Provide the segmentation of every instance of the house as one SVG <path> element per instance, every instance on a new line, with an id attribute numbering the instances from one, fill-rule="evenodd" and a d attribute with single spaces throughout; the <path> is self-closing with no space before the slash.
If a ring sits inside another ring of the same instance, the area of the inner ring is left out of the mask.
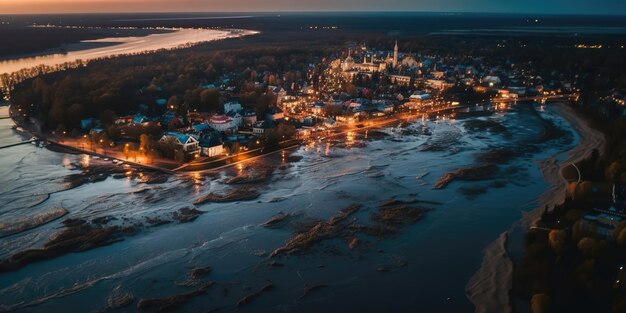
<path id="1" fill-rule="evenodd" d="M 185 152 L 189 153 L 197 151 L 199 148 L 199 144 L 198 140 L 191 135 L 187 134 L 183 134 L 174 132 L 166 132 L 159 141 L 166 142 L 171 142 L 182 147 Z"/>
<path id="2" fill-rule="evenodd" d="M 243 117 L 239 112 L 231 111 L 226 114 L 226 115 L 232 119 L 235 126 L 235 127 L 239 127 L 242 125 L 243 121 Z"/>
<path id="3" fill-rule="evenodd" d="M 225 151 L 220 132 L 212 132 L 208 131 L 210 132 L 206 132 L 199 136 L 199 143 L 200 151 L 201 155 L 209 157 L 213 157 L 223 155 Z"/>
<path id="4" fill-rule="evenodd" d="M 357 99 L 355 99 L 348 101 L 347 101 L 342 105 L 348 109 L 354 111 L 356 111 L 362 108 L 366 102 L 365 99 L 361 98 Z"/>
<path id="5" fill-rule="evenodd" d="M 134 125 L 141 124 L 149 121 L 147 117 L 145 115 L 141 114 L 135 114 L 137 115 L 133 116 L 132 123 Z"/>
<path id="6" fill-rule="evenodd" d="M 258 121 L 253 127 L 253 134 L 256 135 L 261 135 L 265 134 L 267 130 L 273 128 L 274 126 L 274 124 L 272 122 L 268 121 Z"/>
<path id="7" fill-rule="evenodd" d="M 198 124 L 191 126 L 192 130 L 197 133 L 201 133 L 203 132 L 210 131 L 211 129 L 210 125 L 207 123 L 200 123 L 202 124 Z"/>
<path id="8" fill-rule="evenodd" d="M 269 121 L 276 121 L 281 120 L 284 118 L 284 114 L 282 110 L 281 109 L 277 107 L 274 107 L 267 110 L 265 115 L 265 119 Z"/>
<path id="9" fill-rule="evenodd" d="M 426 106 L 433 105 L 433 102 L 432 95 L 427 93 L 423 93 L 419 91 L 415 91 L 409 98 L 409 101 L 403 104 L 402 106 L 407 109 L 414 110 L 419 110 Z"/>
<path id="10" fill-rule="evenodd" d="M 287 92 L 281 87 L 273 86 L 268 86 L 268 91 L 272 92 L 277 98 L 279 102 L 286 96 L 287 96 Z"/>
<path id="11" fill-rule="evenodd" d="M 124 116 L 122 117 L 118 117 L 115 121 L 114 123 L 117 125 L 128 124 L 132 122 L 133 118 L 133 116 Z"/>
<path id="12" fill-rule="evenodd" d="M 389 75 L 389 78 L 392 83 L 397 85 L 404 86 L 409 86 L 411 83 L 411 78 L 410 76 L 402 75 Z"/>
<path id="13" fill-rule="evenodd" d="M 601 210 L 595 209 L 590 213 L 586 214 L 581 220 L 580 225 L 581 229 L 589 232 L 596 233 L 601 236 L 607 239 L 613 239 L 613 231 L 620 223 L 624 219 L 622 215 L 616 212 L 615 208 L 611 208 L 607 210 Z"/>
<path id="14" fill-rule="evenodd" d="M 183 122 L 181 118 L 174 116 L 171 120 L 167 125 L 171 128 L 177 128 L 183 126 Z"/>
<path id="15" fill-rule="evenodd" d="M 232 101 L 224 103 L 224 113 L 227 114 L 231 112 L 235 112 L 238 113 L 242 111 L 242 107 L 240 103 L 236 101 Z"/>
<path id="16" fill-rule="evenodd" d="M 247 126 L 251 126 L 255 124 L 257 121 L 257 116 L 255 112 L 251 110 L 245 110 L 242 112 L 243 120 L 243 125 Z"/>
<path id="17" fill-rule="evenodd" d="M 90 135 L 92 135 L 104 133 L 104 129 L 100 128 L 92 128 L 89 132 Z"/>
<path id="18" fill-rule="evenodd" d="M 432 95 L 427 93 L 422 93 L 418 91 L 416 91 L 409 97 L 409 101 L 414 102 L 423 102 L 427 100 L 431 100 L 432 99 Z"/>
<path id="19" fill-rule="evenodd" d="M 162 125 L 169 125 L 174 118 L 176 117 L 174 112 L 168 111 L 161 116 L 160 120 Z"/>
<path id="20" fill-rule="evenodd" d="M 323 111 L 324 105 L 324 103 L 322 102 L 314 102 L 312 105 L 312 107 L 311 112 L 316 115 L 321 115 Z"/>
<path id="21" fill-rule="evenodd" d="M 306 126 L 312 126 L 314 124 L 314 120 L 312 116 L 306 116 L 300 119 L 300 123 Z"/>
<path id="22" fill-rule="evenodd" d="M 218 131 L 222 132 L 231 131 L 235 129 L 237 127 L 234 122 L 231 118 L 225 115 L 214 115 L 209 118 L 208 123 L 212 128 Z"/>
<path id="23" fill-rule="evenodd" d="M 497 76 L 487 75 L 489 76 L 485 76 L 482 81 L 486 83 L 491 87 L 500 85 L 502 83 L 501 79 Z"/>
<path id="24" fill-rule="evenodd" d="M 439 79 L 429 79 L 425 81 L 426 85 L 427 86 L 433 89 L 442 90 L 453 86 L 454 85 L 445 81 L 447 80 Z"/>
<path id="25" fill-rule="evenodd" d="M 373 101 L 373 105 L 375 105 L 378 111 L 386 114 L 390 114 L 393 113 L 394 109 L 394 105 L 390 101 L 382 100 L 376 100 L 378 101 Z"/>

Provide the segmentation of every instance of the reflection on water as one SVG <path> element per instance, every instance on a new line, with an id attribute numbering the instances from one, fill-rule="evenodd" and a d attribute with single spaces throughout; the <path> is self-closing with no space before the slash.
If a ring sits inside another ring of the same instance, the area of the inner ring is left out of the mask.
<path id="1" fill-rule="evenodd" d="M 62 187 L 63 178 L 76 173 L 60 164 L 82 163 L 84 156 L 65 155 L 28 145 L 15 147 L 0 156 L 0 187 L 0 220 L 13 220 L 53 206 L 61 206 L 69 211 L 67 218 L 91 219 L 104 216 L 115 217 L 114 223 L 143 225 L 137 234 L 108 246 L 32 264 L 18 271 L 0 274 L 0 309 L 13 308 L 20 312 L 44 312 L 73 310 L 79 312 L 103 310 L 111 290 L 121 289 L 133 294 L 136 300 L 125 309 L 132 311 L 138 299 L 169 296 L 189 292 L 195 288 L 180 285 L 189 279 L 188 272 L 193 268 L 210 266 L 212 270 L 205 278 L 216 283 L 203 296 L 195 298 L 183 307 L 187 312 L 204 312 L 220 307 L 245 312 L 271 311 L 292 312 L 470 312 L 472 308 L 465 295 L 466 282 L 480 266 L 483 249 L 520 217 L 520 211 L 532 209 L 546 186 L 535 161 L 570 149 L 573 143 L 549 142 L 526 155 L 498 166 L 507 174 L 492 180 L 467 182 L 457 181 L 438 191 L 432 187 L 446 172 L 475 164 L 477 155 L 493 148 L 514 147 L 535 140 L 541 132 L 541 122 L 534 113 L 515 111 L 481 119 L 502 125 L 508 131 L 501 133 L 465 129 L 465 121 L 418 121 L 406 129 L 409 136 L 383 129 L 389 136 L 366 139 L 357 131 L 349 136 L 354 143 L 348 150 L 343 142 L 316 141 L 295 151 L 304 158 L 296 163 L 284 162 L 285 154 L 276 154 L 222 170 L 210 176 L 172 177 L 165 183 L 151 185 L 138 183 L 138 179 L 108 179 L 67 190 Z M 325 220 L 355 202 L 363 207 L 350 217 L 359 225 L 368 225 L 378 205 L 390 198 L 429 201 L 425 206 L 433 209 L 420 221 L 401 230 L 396 237 L 381 239 L 359 235 L 360 244 L 351 250 L 344 237 L 315 244 L 311 254 L 269 258 L 270 254 L 302 226 L 318 220 Z M 211 203 L 193 206 L 198 196 L 239 188 L 224 182 L 255 167 L 276 169 L 269 180 L 255 186 L 262 194 L 257 200 L 228 203 Z M 0 240 L 0 259 L 32 247 L 39 247 L 62 226 L 61 219 Z M 205 213 L 192 222 L 148 226 L 147 221 L 171 220 L 172 213 L 184 207 L 194 207 Z M 264 293 L 247 306 L 236 307 L 239 300 L 270 282 L 276 287 L 270 292 Z M 280 227 L 270 228 L 259 226 L 281 212 L 293 217 Z M 541 115 L 564 129 L 571 127 L 547 107 Z M 5 125 L 0 130 L 0 138 L 15 140 L 17 135 Z M 484 189 L 485 193 L 468 197 L 459 188 Z M 427 125 L 431 135 L 419 133 L 420 125 Z M 309 286 L 325 286 L 303 296 Z M 438 149 L 423 151 L 425 143 Z M 364 301 L 349 301 L 345 299 L 368 299 Z M 48 196 L 43 201 L 37 195 Z"/>
<path id="2" fill-rule="evenodd" d="M 70 45 L 70 49 L 74 49 L 77 51 L 71 51 L 64 54 L 54 54 L 42 56 L 13 59 L 0 61 L 0 74 L 7 73 L 12 73 L 22 69 L 31 68 L 41 65 L 52 66 L 73 62 L 80 60 L 84 61 L 124 54 L 133 54 L 140 53 L 162 49 L 170 49 L 189 44 L 235 37 L 246 34 L 252 34 L 253 32 L 236 33 L 229 31 L 202 29 L 176 29 L 168 33 L 153 34 L 143 37 L 106 38 L 95 40 L 85 41 L 81 44 Z M 89 43 L 115 43 L 115 45 L 103 47 L 89 48 Z"/>

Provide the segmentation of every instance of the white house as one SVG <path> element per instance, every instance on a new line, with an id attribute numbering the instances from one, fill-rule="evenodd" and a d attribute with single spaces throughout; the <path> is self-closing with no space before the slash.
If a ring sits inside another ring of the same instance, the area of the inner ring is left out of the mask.
<path id="1" fill-rule="evenodd" d="M 423 93 L 419 91 L 415 91 L 409 98 L 409 101 L 421 101 L 426 100 L 432 98 L 432 96 L 431 95 L 427 93 Z"/>
<path id="2" fill-rule="evenodd" d="M 185 152 L 191 152 L 195 151 L 199 149 L 199 143 L 197 139 L 190 135 L 172 132 L 166 132 L 159 141 L 168 142 L 172 142 L 182 147 Z"/>
<path id="3" fill-rule="evenodd" d="M 221 137 L 218 133 L 206 133 L 201 136 L 199 140 L 200 150 L 201 148 L 201 155 L 209 157 L 213 157 L 223 155 L 225 151 Z"/>

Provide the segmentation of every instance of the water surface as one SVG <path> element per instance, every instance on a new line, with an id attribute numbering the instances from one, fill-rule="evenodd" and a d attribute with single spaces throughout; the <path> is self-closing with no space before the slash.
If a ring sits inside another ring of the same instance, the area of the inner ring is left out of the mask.
<path id="1" fill-rule="evenodd" d="M 184 224 L 173 223 L 152 228 L 142 227 L 140 233 L 112 245 L 32 264 L 14 272 L 0 274 L 0 308 L 15 309 L 19 312 L 84 311 L 102 310 L 115 288 L 134 294 L 135 299 L 162 297 L 188 292 L 195 288 L 181 286 L 191 268 L 209 266 L 214 270 L 205 278 L 216 283 L 204 295 L 194 298 L 184 306 L 186 312 L 203 312 L 215 308 L 235 309 L 244 312 L 445 312 L 469 312 L 474 309 L 464 293 L 467 282 L 480 265 L 483 249 L 520 218 L 522 211 L 536 208 L 536 198 L 547 188 L 535 161 L 570 150 L 579 139 L 567 122 L 548 109 L 537 116 L 529 105 L 481 119 L 505 126 L 505 132 L 473 131 L 464 126 L 468 120 L 417 121 L 407 129 L 419 130 L 422 124 L 431 129 L 432 135 L 413 133 L 401 135 L 399 127 L 383 129 L 389 136 L 377 139 L 351 134 L 337 142 L 321 141 L 300 148 L 294 153 L 304 157 L 299 162 L 288 163 L 279 153 L 245 166 L 269 166 L 277 168 L 268 182 L 254 186 L 263 193 L 257 200 L 196 206 L 206 213 L 193 222 Z M 225 169 L 203 180 L 198 175 L 172 177 L 164 184 L 146 185 L 130 179 L 112 179 L 68 189 L 63 184 L 64 177 L 77 171 L 71 165 L 85 160 L 86 156 L 55 153 L 29 144 L 4 150 L 0 157 L 0 220 L 16 219 L 53 206 L 61 206 L 70 211 L 67 217 L 88 219 L 107 215 L 116 217 L 120 223 L 144 223 L 146 217 L 166 217 L 183 206 L 191 206 L 198 196 L 231 188 L 223 182 L 243 168 Z M 362 244 L 351 250 L 343 238 L 327 240 L 315 245 L 310 253 L 269 258 L 269 254 L 294 234 L 296 227 L 288 225 L 277 229 L 263 228 L 261 224 L 279 212 L 297 214 L 294 225 L 327 218 L 355 202 L 364 207 L 352 217 L 359 224 L 372 224 L 371 215 L 380 203 L 391 198 L 433 201 L 423 205 L 432 209 L 421 221 L 404 227 L 398 235 L 382 239 L 359 235 Z M 493 148 L 517 148 L 535 146 L 528 153 L 499 166 L 501 173 L 492 179 L 472 182 L 456 181 L 440 191 L 432 188 L 445 172 L 477 164 L 477 156 Z M 62 219 L 19 234 L 0 239 L 0 259 L 31 247 L 39 247 L 62 226 Z M 561 138 L 538 144 L 542 130 L 540 117 L 551 121 L 567 132 Z M 16 142 L 22 138 L 8 127 L 10 122 L 0 119 L 0 143 Z M 249 305 L 236 307 L 238 300 L 271 282 L 275 288 L 254 299 Z M 326 285 L 301 299 L 306 286 Z M 483 193 L 466 193 L 466 189 L 482 189 Z M 145 187 L 148 192 L 132 193 Z"/>

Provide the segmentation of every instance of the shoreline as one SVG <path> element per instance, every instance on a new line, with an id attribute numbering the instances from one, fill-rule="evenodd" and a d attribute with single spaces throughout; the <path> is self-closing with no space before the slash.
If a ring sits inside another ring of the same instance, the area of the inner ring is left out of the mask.
<path id="1" fill-rule="evenodd" d="M 260 32 L 255 30 L 231 28 L 217 29 L 193 28 L 165 28 L 143 36 L 106 37 L 67 44 L 60 49 L 67 48 L 66 53 L 57 53 L 54 49 L 33 55 L 26 54 L 13 57 L 0 59 L 0 74 L 12 75 L 19 72 L 29 70 L 40 66 L 57 67 L 67 63 L 81 61 L 86 63 L 103 59 L 113 58 L 130 55 L 145 54 L 164 50 L 169 51 L 191 47 L 206 43 L 228 39 L 239 38 L 259 34 Z M 211 35 L 205 38 L 199 37 Z"/>
<path id="2" fill-rule="evenodd" d="M 601 132 L 590 127 L 588 123 L 570 107 L 560 102 L 550 105 L 552 109 L 567 121 L 578 134 L 580 138 L 578 144 L 567 152 L 567 159 L 561 162 L 556 159 L 554 155 L 546 159 L 537 161 L 544 179 L 550 187 L 538 198 L 539 206 L 533 210 L 526 212 L 522 212 L 522 217 L 503 233 L 493 242 L 485 248 L 483 260 L 480 267 L 470 279 L 466 287 L 466 296 L 475 306 L 475 313 L 501 312 L 506 313 L 513 312 L 512 299 L 509 294 L 513 284 L 513 262 L 508 253 L 509 235 L 519 227 L 526 228 L 535 223 L 540 216 L 545 206 L 550 207 L 563 202 L 566 197 L 567 180 L 561 174 L 563 169 L 571 164 L 576 163 L 589 157 L 593 150 L 597 149 L 602 153 L 606 140 Z"/>
<path id="3" fill-rule="evenodd" d="M 69 51 L 64 54 L 52 54 L 14 59 L 0 60 L 0 76 L 14 80 L 5 85 L 0 81 L 0 90 L 8 100 L 12 89 L 19 83 L 42 74 L 47 74 L 88 65 L 92 62 L 126 56 L 155 53 L 161 51 L 170 51 L 188 48 L 207 43 L 246 37 L 261 34 L 255 30 L 230 28 L 217 30 L 213 29 L 204 29 L 185 28 L 181 29 L 173 29 L 174 31 L 162 33 L 155 33 L 142 37 L 103 38 L 81 43 L 82 44 L 96 44 L 100 43 L 100 47 L 96 47 L 83 50 Z M 203 38 L 196 38 L 203 32 L 208 32 L 213 37 Z M 112 45 L 102 45 L 104 39 L 111 39 Z M 159 44 L 159 40 L 167 44 Z"/>

